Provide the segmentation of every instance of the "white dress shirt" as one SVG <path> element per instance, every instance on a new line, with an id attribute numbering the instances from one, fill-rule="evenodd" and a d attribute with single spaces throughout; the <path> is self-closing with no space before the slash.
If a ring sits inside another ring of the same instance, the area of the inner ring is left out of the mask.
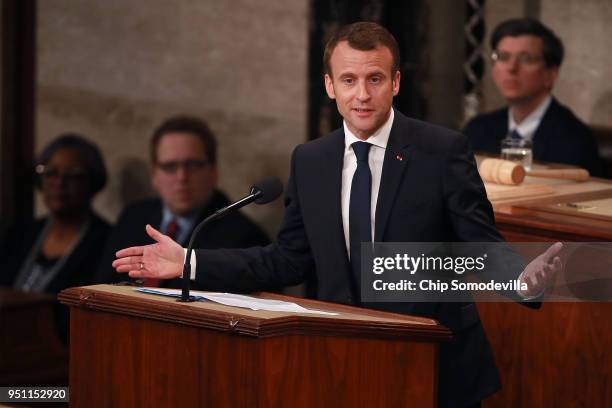
<path id="1" fill-rule="evenodd" d="M 519 123 L 517 124 L 514 119 L 512 108 L 508 109 L 508 134 L 515 130 L 519 132 L 523 139 L 531 141 L 538 127 L 552 100 L 552 96 L 549 95 L 539 106 Z"/>

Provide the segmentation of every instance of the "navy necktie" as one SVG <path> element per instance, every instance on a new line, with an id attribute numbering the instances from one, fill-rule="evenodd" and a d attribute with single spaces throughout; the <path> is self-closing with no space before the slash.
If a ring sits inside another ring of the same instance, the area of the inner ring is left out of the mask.
<path id="1" fill-rule="evenodd" d="M 350 250 L 350 255 L 351 265 L 357 298 L 360 299 L 361 285 L 361 242 L 372 242 L 371 229 L 371 195 L 372 177 L 368 162 L 368 155 L 371 144 L 364 142 L 354 142 L 352 147 L 357 159 L 357 166 L 352 180 L 349 210 Z"/>
<path id="2" fill-rule="evenodd" d="M 517 140 L 521 140 L 523 138 L 521 134 L 515 129 L 511 131 L 510 135 L 511 139 Z"/>

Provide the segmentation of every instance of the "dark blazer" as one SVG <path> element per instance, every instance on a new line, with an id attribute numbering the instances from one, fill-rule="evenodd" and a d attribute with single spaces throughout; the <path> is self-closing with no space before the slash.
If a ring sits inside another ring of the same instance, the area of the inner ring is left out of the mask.
<path id="1" fill-rule="evenodd" d="M 45 292 L 55 294 L 66 288 L 94 284 L 97 261 L 100 254 L 100 250 L 110 232 L 110 227 L 108 223 L 95 214 L 92 214 L 89 226 L 83 238 L 68 256 L 65 264 L 56 276 L 50 283 Z M 0 257 L 1 284 L 8 286 L 12 285 L 25 259 L 38 237 L 48 219 L 46 218 L 35 221 L 32 225 L 15 227 L 10 230 L 3 242 Z M 68 338 L 68 311 L 67 307 L 58 303 L 56 310 L 56 324 L 60 338 L 66 343 Z"/>
<path id="2" fill-rule="evenodd" d="M 147 223 L 159 229 L 162 219 L 163 206 L 160 199 L 156 198 L 135 203 L 126 207 L 121 213 L 115 226 L 104 247 L 103 254 L 98 265 L 97 282 L 102 283 L 114 283 L 126 279 L 126 275 L 117 273 L 112 267 L 112 263 L 118 250 L 132 246 L 143 245 L 153 243 L 152 239 L 146 234 L 145 229 Z M 195 246 L 199 248 L 243 248 L 269 244 L 270 240 L 260 227 L 239 212 L 235 212 L 210 224 L 200 233 L 195 242 Z M 198 216 L 195 225 L 216 211 L 230 203 L 225 195 L 216 189 L 209 201 Z M 163 281 L 162 286 L 180 288 L 180 280 Z M 180 242 L 182 246 L 187 246 L 188 242 Z"/>
<path id="3" fill-rule="evenodd" d="M 549 107 L 545 113 L 533 137 L 533 156 L 534 160 L 568 164 L 579 166 L 588 170 L 594 176 L 600 177 L 605 176 L 603 163 L 600 158 L 595 140 L 590 129 L 567 108 L 553 98 Z M 492 112 L 480 115 L 468 123 L 464 130 L 464 134 L 469 138 L 474 150 L 499 154 L 501 143 L 508 133 L 508 107 Z"/>
<path id="4" fill-rule="evenodd" d="M 252 291 L 299 283 L 313 273 L 316 277 L 318 298 L 326 301 L 351 304 L 356 303 L 343 231 L 341 211 L 341 181 L 344 147 L 344 134 L 340 128 L 329 135 L 297 147 L 293 154 L 285 201 L 286 211 L 277 243 L 266 247 L 241 250 L 197 250 L 197 280 L 209 290 Z M 396 111 L 386 151 L 376 211 L 375 240 L 379 242 L 451 242 L 456 241 L 497 242 L 503 240 L 494 225 L 494 217 L 466 137 L 456 132 L 409 118 Z M 453 330 L 454 340 L 440 347 L 439 406 L 452 407 L 473 404 L 500 388 L 499 376 L 474 303 L 381 303 L 362 305 L 367 307 L 434 318 Z"/>

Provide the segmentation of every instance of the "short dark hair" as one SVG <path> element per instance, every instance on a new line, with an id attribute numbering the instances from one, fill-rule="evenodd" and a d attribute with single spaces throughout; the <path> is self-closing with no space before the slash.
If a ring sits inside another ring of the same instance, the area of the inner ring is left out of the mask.
<path id="1" fill-rule="evenodd" d="M 397 42 L 391 33 L 385 27 L 373 22 L 357 22 L 352 24 L 346 25 L 337 30 L 328 41 L 325 47 L 323 61 L 325 73 L 332 77 L 330 62 L 331 55 L 340 41 L 347 41 L 352 48 L 363 51 L 368 51 L 376 48 L 381 45 L 389 49 L 393 58 L 392 74 L 398 71 L 400 66 L 400 54 Z"/>
<path id="2" fill-rule="evenodd" d="M 58 136 L 42 150 L 35 160 L 35 168 L 40 165 L 46 165 L 57 151 L 64 148 L 69 148 L 78 150 L 86 162 L 89 178 L 91 182 L 92 196 L 104 188 L 107 180 L 107 173 L 102 154 L 97 146 L 93 143 L 85 139 L 82 135 L 75 133 L 65 133 Z M 40 188 L 40 178 L 36 178 L 36 185 Z"/>
<path id="3" fill-rule="evenodd" d="M 161 138 L 168 133 L 188 133 L 197 136 L 202 142 L 209 162 L 214 165 L 216 163 L 217 143 L 214 135 L 205 121 L 197 117 L 184 115 L 177 115 L 166 120 L 156 128 L 150 141 L 150 151 L 152 163 L 157 163 L 157 151 Z"/>
<path id="4" fill-rule="evenodd" d="M 508 36 L 515 37 L 523 35 L 530 35 L 538 37 L 542 40 L 543 48 L 543 57 L 547 67 L 559 67 L 563 61 L 564 53 L 564 48 L 561 40 L 553 31 L 537 20 L 530 18 L 518 18 L 504 21 L 496 27 L 491 37 L 491 46 L 492 50 L 496 50 L 498 44 L 503 38 Z"/>

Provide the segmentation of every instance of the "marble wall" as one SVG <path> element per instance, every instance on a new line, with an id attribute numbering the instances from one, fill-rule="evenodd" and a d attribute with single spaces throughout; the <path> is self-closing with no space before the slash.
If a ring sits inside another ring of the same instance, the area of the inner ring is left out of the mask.
<path id="1" fill-rule="evenodd" d="M 428 3 L 428 42 L 426 55 L 428 59 L 429 74 L 423 88 L 427 98 L 428 114 L 426 120 L 446 127 L 457 128 L 461 125 L 463 116 L 462 99 L 464 88 L 463 75 L 464 47 L 463 26 L 464 28 L 465 10 L 461 7 L 457 7 L 457 2 L 445 0 L 433 0 Z M 409 92 L 409 89 L 402 89 L 403 92 Z"/>
<path id="2" fill-rule="evenodd" d="M 268 175 L 275 175 L 287 180 L 290 154 L 295 145 L 306 140 L 308 20 L 308 0 L 271 1 L 237 0 L 232 2 L 187 0 L 87 0 L 38 1 L 38 34 L 36 144 L 38 150 L 56 135 L 66 131 L 81 132 L 101 146 L 111 172 L 109 186 L 95 200 L 95 209 L 112 221 L 127 201 L 151 194 L 148 178 L 148 143 L 152 130 L 169 115 L 187 113 L 201 116 L 209 122 L 219 141 L 220 186 L 235 200 L 246 194 L 251 184 Z M 282 205 L 279 200 L 274 205 L 248 209 L 247 213 L 260 222 L 272 233 L 279 225 Z M 39 201 L 37 208 L 39 214 L 43 207 Z"/>
<path id="3" fill-rule="evenodd" d="M 561 101 L 568 104 L 576 114 L 588 123 L 601 125 L 612 126 L 612 68 L 612 24 L 612 0 L 565 0 L 561 8 L 559 2 L 552 0 L 542 0 L 541 5 L 541 17 L 543 22 L 551 27 L 563 40 L 566 50 L 566 56 L 556 88 L 555 93 Z"/>

